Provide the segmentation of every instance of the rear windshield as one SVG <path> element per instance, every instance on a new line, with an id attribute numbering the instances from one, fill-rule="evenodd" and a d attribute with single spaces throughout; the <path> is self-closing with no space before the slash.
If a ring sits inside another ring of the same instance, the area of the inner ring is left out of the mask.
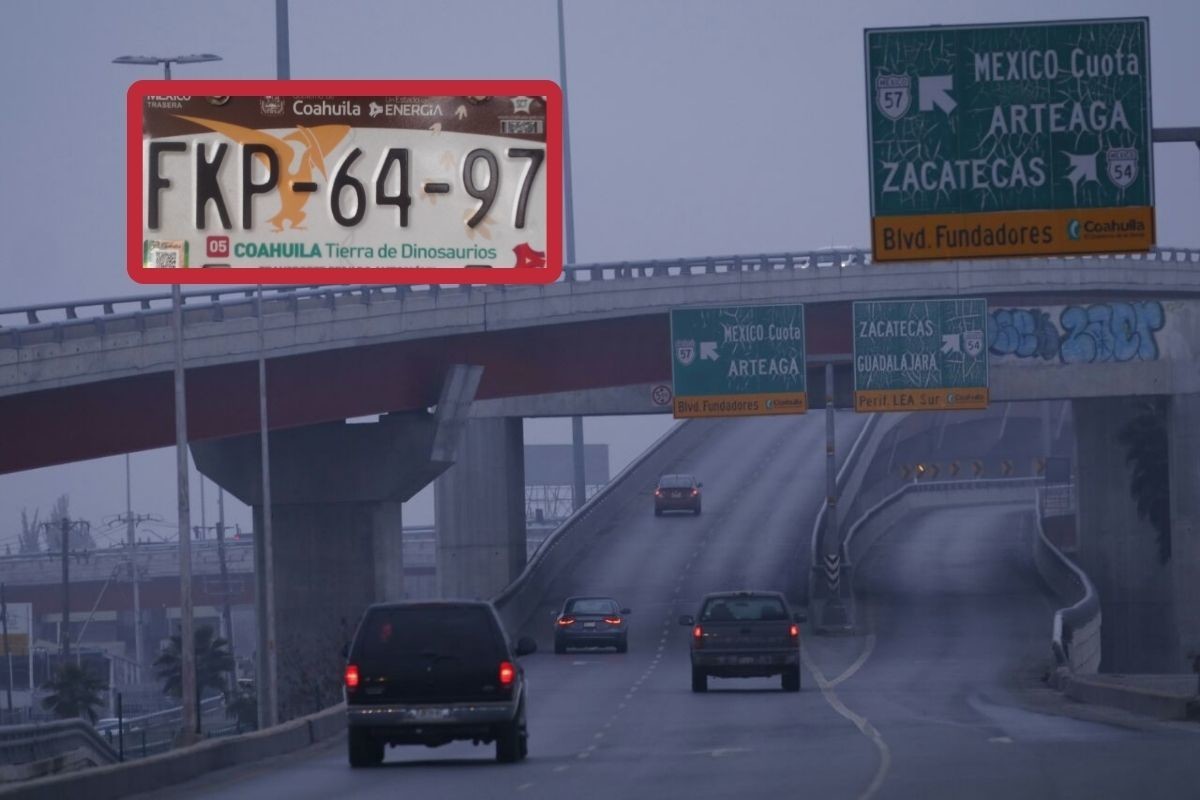
<path id="1" fill-rule="evenodd" d="M 668 475 L 660 477 L 659 486 L 665 488 L 689 488 L 693 485 L 694 481 L 693 477 L 689 475 Z"/>
<path id="2" fill-rule="evenodd" d="M 701 613 L 701 621 L 754 621 L 787 620 L 786 607 L 779 598 L 770 596 L 751 596 L 745 597 L 714 598 L 707 601 Z"/>
<path id="3" fill-rule="evenodd" d="M 584 615 L 594 614 L 598 615 L 605 614 L 614 614 L 618 612 L 617 604 L 610 599 L 596 598 L 582 598 L 568 602 L 565 613 Z"/>
<path id="4" fill-rule="evenodd" d="M 360 631 L 355 655 L 360 667 L 368 671 L 378 671 L 386 668 L 388 664 L 413 659 L 442 658 L 467 662 L 502 659 L 504 652 L 504 639 L 489 608 L 481 606 L 411 607 L 374 609 L 370 612 Z"/>

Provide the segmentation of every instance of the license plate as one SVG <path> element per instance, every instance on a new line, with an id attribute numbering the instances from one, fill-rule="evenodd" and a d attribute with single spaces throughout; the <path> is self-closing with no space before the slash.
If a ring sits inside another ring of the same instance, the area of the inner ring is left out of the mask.
<path id="1" fill-rule="evenodd" d="M 263 82 L 258 85 L 290 94 L 249 93 L 245 84 L 205 81 L 140 82 L 134 88 L 140 99 L 139 162 L 131 165 L 130 196 L 142 210 L 141 233 L 131 271 L 135 279 L 158 282 L 298 282 L 289 269 L 335 269 L 328 282 L 425 283 L 430 269 L 471 269 L 454 282 L 475 283 L 553 282 L 561 270 L 557 179 L 560 154 L 548 150 L 548 135 L 561 124 L 558 88 L 548 81 L 507 81 L 504 87 L 459 80 L 441 88 L 467 90 L 460 94 L 428 94 L 419 83 L 379 82 L 365 95 L 357 82 Z M 186 279 L 163 268 L 261 268 L 261 274 L 188 271 Z M 381 275 L 380 269 L 405 270 Z"/>
<path id="2" fill-rule="evenodd" d="M 413 718 L 425 721 L 446 719 L 449 715 L 449 709 L 441 708 L 419 708 L 413 710 Z"/>
<path id="3" fill-rule="evenodd" d="M 738 664 L 746 665 L 758 663 L 759 659 L 753 656 L 742 656 L 738 658 Z"/>
<path id="4" fill-rule="evenodd" d="M 583 627 L 586 628 L 595 628 L 596 624 L 593 622 L 585 622 Z"/>

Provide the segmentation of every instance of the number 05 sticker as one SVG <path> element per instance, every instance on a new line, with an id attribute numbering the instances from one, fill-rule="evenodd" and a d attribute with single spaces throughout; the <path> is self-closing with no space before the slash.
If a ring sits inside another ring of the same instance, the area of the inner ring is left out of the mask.
<path id="1" fill-rule="evenodd" d="M 137 81 L 128 91 L 128 272 L 141 283 L 464 283 L 487 284 L 552 283 L 561 273 L 562 104 L 560 88 L 548 81 L 187 81 Z"/>

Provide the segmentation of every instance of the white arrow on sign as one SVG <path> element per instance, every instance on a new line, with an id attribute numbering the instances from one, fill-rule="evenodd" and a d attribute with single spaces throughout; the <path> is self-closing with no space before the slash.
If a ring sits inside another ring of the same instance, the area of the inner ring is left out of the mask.
<path id="1" fill-rule="evenodd" d="M 716 342 L 708 341 L 702 341 L 700 344 L 700 360 L 711 360 L 716 361 L 719 357 L 717 351 L 717 347 Z"/>
<path id="2" fill-rule="evenodd" d="M 458 119 L 464 119 L 467 115 L 467 109 L 464 105 L 460 105 L 455 111 L 455 114 Z"/>
<path id="3" fill-rule="evenodd" d="M 957 105 L 956 101 L 948 94 L 953 88 L 953 75 L 934 75 L 932 76 L 920 76 L 918 85 L 919 107 L 921 111 L 931 111 L 936 106 L 949 115 Z"/>
<path id="4" fill-rule="evenodd" d="M 942 334 L 943 343 L 940 351 L 944 354 L 957 353 L 961 352 L 960 345 L 961 335 L 956 333 L 951 334 Z"/>

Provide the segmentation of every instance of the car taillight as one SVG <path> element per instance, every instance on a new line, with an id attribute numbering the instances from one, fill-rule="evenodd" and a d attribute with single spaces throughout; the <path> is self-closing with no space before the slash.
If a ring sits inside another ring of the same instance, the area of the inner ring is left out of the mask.
<path id="1" fill-rule="evenodd" d="M 792 639 L 797 639 L 799 636 L 799 626 L 793 623 L 790 627 L 789 634 Z"/>
<path id="2" fill-rule="evenodd" d="M 560 626 L 568 626 L 574 623 L 575 619 L 572 617 L 563 616 L 558 619 L 557 624 Z"/>
<path id="3" fill-rule="evenodd" d="M 515 668 L 511 662 L 506 661 L 500 663 L 499 670 L 499 680 L 501 687 L 507 688 L 512 686 L 516 673 Z"/>
<path id="4" fill-rule="evenodd" d="M 697 496 L 699 494 L 699 490 L 697 488 L 693 488 L 691 491 L 691 495 L 693 496 Z"/>
<path id="5" fill-rule="evenodd" d="M 663 494 L 662 493 L 661 489 L 656 489 L 654 493 L 655 497 L 659 497 Z"/>
<path id="6" fill-rule="evenodd" d="M 359 671 L 356 665 L 350 664 L 345 667 L 344 677 L 346 688 L 352 690 L 358 687 L 360 679 Z"/>
<path id="7" fill-rule="evenodd" d="M 604 620 L 607 623 L 611 625 L 619 625 L 622 621 L 622 617 L 605 617 Z"/>
<path id="8" fill-rule="evenodd" d="M 695 625 L 692 632 L 693 638 L 693 643 L 696 648 L 702 647 L 703 641 L 703 628 L 699 625 Z"/>

